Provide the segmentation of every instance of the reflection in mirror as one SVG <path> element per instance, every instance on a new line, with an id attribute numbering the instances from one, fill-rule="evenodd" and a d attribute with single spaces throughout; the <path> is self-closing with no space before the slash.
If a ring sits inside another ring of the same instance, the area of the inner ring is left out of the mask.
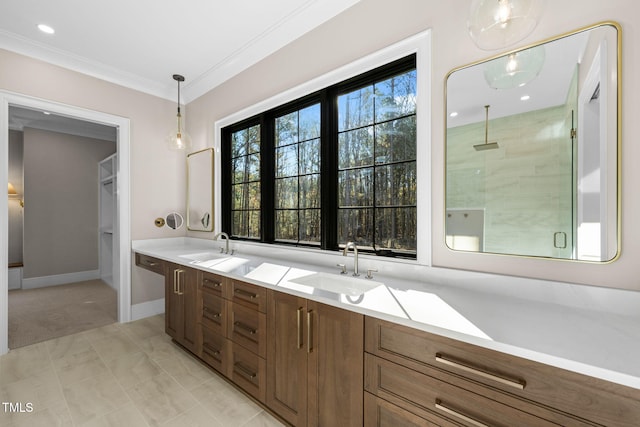
<path id="1" fill-rule="evenodd" d="M 188 230 L 197 231 L 213 231 L 213 148 L 209 148 L 189 154 L 187 157 L 187 225 Z"/>
<path id="2" fill-rule="evenodd" d="M 619 97 L 620 29 L 616 23 L 603 23 L 530 47 L 454 70 L 448 76 L 446 86 L 446 245 L 457 250 L 602 262 L 614 259 L 619 253 Z"/>
<path id="3" fill-rule="evenodd" d="M 183 216 L 178 213 L 173 212 L 167 215 L 166 220 L 165 222 L 168 227 L 174 229 L 179 229 L 183 224 Z"/>

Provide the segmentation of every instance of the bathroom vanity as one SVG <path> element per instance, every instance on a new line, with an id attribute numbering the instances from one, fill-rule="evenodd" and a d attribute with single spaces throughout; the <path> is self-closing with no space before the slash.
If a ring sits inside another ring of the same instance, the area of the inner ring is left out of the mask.
<path id="1" fill-rule="evenodd" d="M 608 368 L 606 358 L 616 358 L 620 350 L 632 360 L 638 357 L 638 342 L 619 343 L 627 348 L 585 354 L 610 343 L 600 329 L 590 328 L 591 341 L 577 345 L 570 337 L 591 326 L 587 311 L 509 297 L 511 304 L 522 304 L 515 312 L 527 311 L 541 322 L 524 327 L 518 318 L 503 317 L 495 308 L 508 301 L 507 296 L 432 284 L 427 278 L 418 281 L 379 275 L 370 280 L 342 275 L 338 269 L 302 263 L 295 258 L 265 258 L 244 247 L 234 255 L 218 253 L 216 242 L 185 238 L 134 242 L 136 265 L 165 276 L 166 332 L 183 347 L 291 425 L 401 426 L 501 426 L 586 425 L 631 426 L 640 421 L 640 377 L 637 366 L 628 366 L 627 372 Z M 592 321 L 612 330 L 626 327 L 622 316 L 596 314 Z M 542 351 L 546 345 L 572 348 L 562 357 Z M 556 315 L 561 320 L 553 332 L 546 328 Z M 477 312 L 488 318 L 498 318 L 491 327 Z M 508 338 L 519 334 L 527 344 L 514 345 L 522 338 Z M 498 339 L 496 325 L 501 325 L 504 334 Z M 565 344 L 556 340 L 564 335 Z"/>

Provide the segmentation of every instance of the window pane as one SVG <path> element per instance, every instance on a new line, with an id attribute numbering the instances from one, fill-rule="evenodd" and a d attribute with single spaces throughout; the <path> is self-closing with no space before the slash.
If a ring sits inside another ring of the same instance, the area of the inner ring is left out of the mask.
<path id="1" fill-rule="evenodd" d="M 352 241 L 359 246 L 372 246 L 371 236 L 373 236 L 373 209 L 340 209 L 338 212 L 338 243 L 343 244 Z"/>
<path id="2" fill-rule="evenodd" d="M 249 238 L 253 238 L 258 239 L 260 238 L 260 211 L 248 211 L 248 216 Z"/>
<path id="3" fill-rule="evenodd" d="M 416 71 L 414 70 L 375 84 L 376 95 L 375 112 L 375 121 L 379 122 L 411 114 L 415 114 L 416 108 Z"/>
<path id="4" fill-rule="evenodd" d="M 256 153 L 260 152 L 260 128 L 259 124 L 254 126 L 247 129 L 248 153 Z"/>
<path id="5" fill-rule="evenodd" d="M 300 203 L 300 208 L 320 208 L 320 202 L 321 198 L 320 189 L 320 175 L 314 174 L 315 175 L 301 176 L 299 179 L 299 189 L 300 193 L 299 197 Z"/>
<path id="6" fill-rule="evenodd" d="M 300 211 L 299 240 L 308 243 L 320 243 L 321 237 L 320 209 L 308 209 Z"/>
<path id="7" fill-rule="evenodd" d="M 247 134 L 246 130 L 241 130 L 243 131 L 234 132 L 231 137 L 232 157 L 244 156 L 247 152 Z"/>
<path id="8" fill-rule="evenodd" d="M 372 165 L 373 163 L 374 142 L 373 135 L 373 127 L 366 128 L 342 133 L 339 134 L 338 161 L 340 170 L 352 167 Z"/>
<path id="9" fill-rule="evenodd" d="M 417 221 L 416 208 L 384 208 L 382 209 L 376 209 L 376 249 L 391 249 L 411 251 L 416 251 L 416 237 Z"/>
<path id="10" fill-rule="evenodd" d="M 260 181 L 260 154 L 253 154 L 248 156 L 247 155 L 246 176 L 246 181 Z"/>
<path id="11" fill-rule="evenodd" d="M 415 162 L 404 163 L 389 165 L 376 168 L 376 206 L 399 206 L 416 205 L 416 171 Z"/>
<path id="12" fill-rule="evenodd" d="M 373 85 L 342 95 L 338 97 L 338 130 L 341 131 L 353 129 L 372 124 L 374 119 L 374 89 Z"/>
<path id="13" fill-rule="evenodd" d="M 245 209 L 248 208 L 248 191 L 247 184 L 232 185 L 232 209 L 235 210 Z"/>
<path id="14" fill-rule="evenodd" d="M 297 112 L 295 112 L 282 116 L 276 119 L 276 146 L 280 146 L 292 144 L 298 142 L 298 116 Z"/>
<path id="15" fill-rule="evenodd" d="M 340 207 L 359 206 L 373 206 L 373 168 L 365 168 L 363 169 L 357 169 L 342 171 L 339 172 L 338 181 L 338 188 L 339 198 L 338 202 Z"/>
<path id="16" fill-rule="evenodd" d="M 299 141 L 303 141 L 320 137 L 320 104 L 316 104 L 299 111 Z"/>
<path id="17" fill-rule="evenodd" d="M 408 117 L 384 123 L 376 126 L 376 144 L 375 148 L 376 156 L 376 164 L 416 159 L 416 123 L 415 116 Z"/>
<path id="18" fill-rule="evenodd" d="M 246 156 L 242 156 L 232 160 L 233 164 L 232 177 L 233 183 L 238 183 L 246 181 L 247 177 L 245 176 L 246 170 L 245 171 L 246 165 Z"/>
<path id="19" fill-rule="evenodd" d="M 275 205 L 276 209 L 294 209 L 298 208 L 298 177 L 292 177 L 294 178 L 277 179 L 275 189 Z"/>
<path id="20" fill-rule="evenodd" d="M 276 221 L 275 238 L 279 240 L 283 240 L 298 241 L 298 210 L 278 210 L 276 213 Z"/>
<path id="21" fill-rule="evenodd" d="M 276 176 L 279 177 L 298 176 L 298 145 L 296 144 L 275 149 L 276 157 Z"/>
<path id="22" fill-rule="evenodd" d="M 248 183 L 248 190 L 249 194 L 248 199 L 248 209 L 260 209 L 261 205 L 260 200 L 261 202 L 260 182 Z"/>
<path id="23" fill-rule="evenodd" d="M 315 139 L 300 143 L 299 150 L 299 171 L 300 175 L 320 172 L 320 139 Z"/>
<path id="24" fill-rule="evenodd" d="M 243 237 L 248 237 L 247 233 L 248 217 L 248 211 L 233 211 L 233 219 L 232 232 L 234 236 Z"/>

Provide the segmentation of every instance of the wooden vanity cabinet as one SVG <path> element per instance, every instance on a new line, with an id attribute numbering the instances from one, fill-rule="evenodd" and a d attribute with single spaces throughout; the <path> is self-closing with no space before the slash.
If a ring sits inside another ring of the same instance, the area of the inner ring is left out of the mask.
<path id="1" fill-rule="evenodd" d="M 198 278 L 197 270 L 177 264 L 167 263 L 165 274 L 165 331 L 175 340 L 193 353 L 198 354 L 199 350 L 198 346 L 200 333 L 199 327 L 197 306 L 198 302 L 197 282 Z"/>
<path id="2" fill-rule="evenodd" d="M 135 264 L 140 267 L 158 274 L 163 275 L 165 274 L 165 261 L 146 255 L 138 253 L 135 253 Z"/>
<path id="3" fill-rule="evenodd" d="M 268 345 L 267 350 L 267 390 L 266 403 L 268 407 L 294 426 L 361 426 L 363 422 L 363 333 L 364 321 L 362 315 L 269 289 L 267 296 Z"/>
<path id="4" fill-rule="evenodd" d="M 495 426 L 541 426 L 548 425 L 581 426 L 605 425 L 610 426 L 634 426 L 640 419 L 640 391 L 510 355 L 393 323 L 367 317 L 365 323 L 365 390 L 378 399 L 382 399 L 404 410 L 427 420 L 445 419 L 466 426 L 490 425 Z M 365 426 L 378 425 L 375 421 L 381 417 L 377 412 L 367 413 Z"/>

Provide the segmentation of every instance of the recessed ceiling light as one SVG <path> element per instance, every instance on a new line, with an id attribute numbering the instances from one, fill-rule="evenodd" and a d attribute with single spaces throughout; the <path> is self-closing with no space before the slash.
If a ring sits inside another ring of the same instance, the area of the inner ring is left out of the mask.
<path id="1" fill-rule="evenodd" d="M 526 101 L 530 99 L 530 96 L 528 95 L 524 95 L 520 98 L 522 101 Z"/>
<path id="2" fill-rule="evenodd" d="M 458 114 L 457 112 L 453 112 L 448 116 L 452 117 L 456 117 Z"/>
<path id="3" fill-rule="evenodd" d="M 37 26 L 39 30 L 47 34 L 54 34 L 55 32 L 55 30 L 51 27 L 45 24 L 40 24 Z"/>
<path id="4" fill-rule="evenodd" d="M 43 111 L 43 114 L 48 115 L 52 114 L 51 113 L 47 111 Z"/>

